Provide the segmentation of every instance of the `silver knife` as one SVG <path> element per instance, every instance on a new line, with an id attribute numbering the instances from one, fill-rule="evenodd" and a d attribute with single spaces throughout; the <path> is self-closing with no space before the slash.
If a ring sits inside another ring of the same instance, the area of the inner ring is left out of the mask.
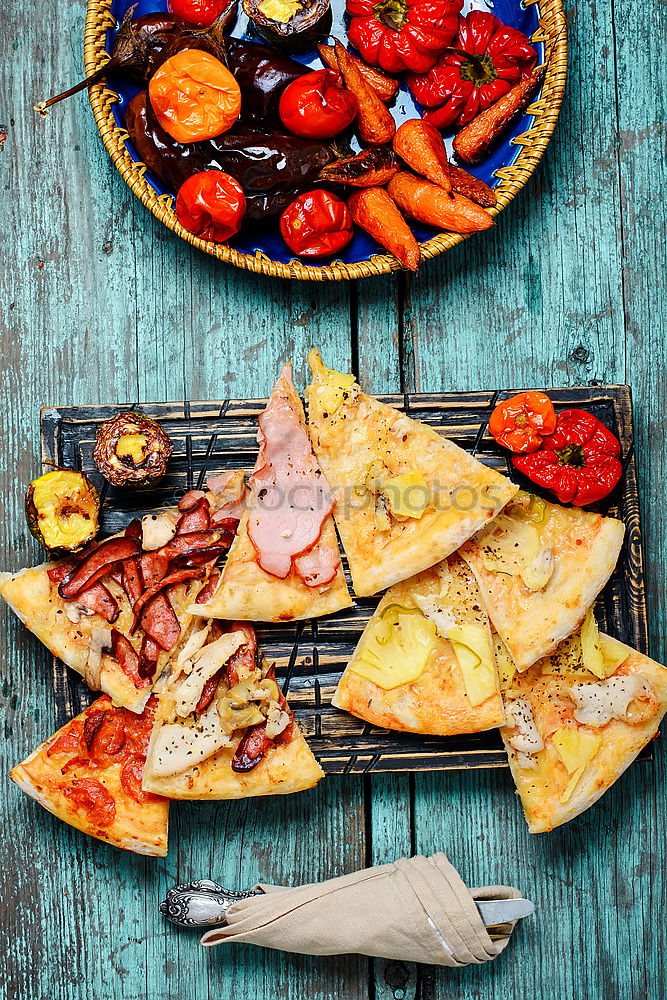
<path id="1" fill-rule="evenodd" d="M 211 880 L 200 880 L 194 882 L 178 885 L 168 891 L 166 899 L 159 905 L 160 912 L 173 923 L 181 927 L 206 928 L 227 925 L 226 912 L 232 905 L 240 900 L 264 893 L 258 888 L 242 891 L 230 890 Z M 476 906 L 484 923 L 487 928 L 499 926 L 527 916 L 534 912 L 534 905 L 530 900 L 518 899 L 476 901 Z"/>

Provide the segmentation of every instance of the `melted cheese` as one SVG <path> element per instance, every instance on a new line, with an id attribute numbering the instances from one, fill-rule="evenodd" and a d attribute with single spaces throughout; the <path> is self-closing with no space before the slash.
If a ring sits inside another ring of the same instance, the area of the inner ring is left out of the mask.
<path id="1" fill-rule="evenodd" d="M 505 707 L 506 715 L 506 724 L 509 729 L 516 731 L 506 739 L 510 746 L 520 754 L 531 755 L 536 754 L 544 748 L 544 742 L 536 726 L 528 700 L 524 696 L 507 702 Z"/>
<path id="2" fill-rule="evenodd" d="M 214 642 L 204 646 L 195 655 L 192 659 L 192 671 L 178 685 L 175 690 L 176 706 L 176 712 L 181 718 L 185 718 L 194 712 L 201 696 L 205 684 L 230 658 L 245 642 L 245 636 L 241 631 L 224 634 Z"/>
<path id="3" fill-rule="evenodd" d="M 651 695 L 650 687 L 640 675 L 612 677 L 600 683 L 577 683 L 570 686 L 570 693 L 577 706 L 573 714 L 576 720 L 582 724 L 595 728 L 603 727 L 613 719 L 626 719 L 630 702 L 644 695 Z"/>
<path id="4" fill-rule="evenodd" d="M 433 622 L 439 635 L 443 638 L 447 638 L 447 633 L 450 628 L 456 624 L 456 620 L 450 608 L 442 608 L 439 603 L 435 598 L 415 593 L 411 595 L 415 603 L 423 614 Z"/>

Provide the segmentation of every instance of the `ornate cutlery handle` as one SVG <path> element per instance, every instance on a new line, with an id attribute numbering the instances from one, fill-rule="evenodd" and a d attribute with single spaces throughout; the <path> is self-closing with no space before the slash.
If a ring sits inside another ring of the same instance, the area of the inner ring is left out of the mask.
<path id="1" fill-rule="evenodd" d="M 229 890 L 210 880 L 200 880 L 176 886 L 168 891 L 166 899 L 159 906 L 160 912 L 176 925 L 184 927 L 212 927 L 226 925 L 226 910 L 237 901 L 262 893 L 262 889 L 252 889 L 244 891 Z"/>

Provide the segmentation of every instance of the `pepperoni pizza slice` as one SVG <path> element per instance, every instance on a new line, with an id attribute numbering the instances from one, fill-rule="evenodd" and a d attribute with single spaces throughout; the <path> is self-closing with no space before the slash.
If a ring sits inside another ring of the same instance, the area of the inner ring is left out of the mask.
<path id="1" fill-rule="evenodd" d="M 230 620 L 269 621 L 289 621 L 328 614 L 352 605 L 341 564 L 341 558 L 332 515 L 333 505 L 328 485 L 311 447 L 302 404 L 293 384 L 290 365 L 286 365 L 259 420 L 259 452 L 250 482 L 247 506 L 228 556 L 218 590 L 201 611 L 203 615 Z"/>
<path id="2" fill-rule="evenodd" d="M 209 491 L 189 491 L 176 507 L 131 522 L 122 534 L 92 544 L 74 557 L 9 574 L 0 574 L 0 594 L 22 621 L 52 652 L 84 677 L 91 690 L 103 690 L 118 704 L 141 713 L 157 676 L 162 672 L 191 617 L 186 609 L 199 589 L 207 582 L 219 557 L 228 550 L 241 513 L 240 506 L 244 489 L 243 471 L 211 478 Z"/>
<path id="3" fill-rule="evenodd" d="M 157 700 L 151 697 L 140 715 L 114 706 L 108 695 L 103 695 L 44 743 L 22 763 L 10 771 L 10 777 L 24 791 L 57 817 L 81 831 L 116 847 L 151 856 L 166 856 L 167 850 L 168 801 L 161 797 L 142 790 L 142 777 Z"/>
<path id="4" fill-rule="evenodd" d="M 228 799 L 291 793 L 313 787 L 324 775 L 300 731 L 275 678 L 275 670 L 260 657 L 254 627 L 243 621 L 228 623 L 195 618 L 173 662 L 171 674 L 159 696 L 155 727 L 151 736 L 143 778 L 143 789 L 177 799 Z"/>

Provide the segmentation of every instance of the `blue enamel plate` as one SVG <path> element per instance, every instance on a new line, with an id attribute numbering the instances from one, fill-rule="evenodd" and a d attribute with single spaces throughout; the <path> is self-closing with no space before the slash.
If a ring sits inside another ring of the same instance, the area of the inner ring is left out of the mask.
<path id="1" fill-rule="evenodd" d="M 334 258 L 325 258 L 317 263 L 296 259 L 281 237 L 277 219 L 268 219 L 265 225 L 240 232 L 225 244 L 216 244 L 199 239 L 180 227 L 174 211 L 174 194 L 153 173 L 145 169 L 124 130 L 125 110 L 140 87 L 126 76 L 112 73 L 104 83 L 91 88 L 90 97 L 98 128 L 117 168 L 134 192 L 161 221 L 198 248 L 227 262 L 261 273 L 285 277 L 320 280 L 364 277 L 397 270 L 401 265 L 366 233 L 357 228 L 352 242 Z M 565 82 L 566 52 L 565 25 L 561 0 L 526 2 L 506 0 L 484 3 L 479 0 L 466 0 L 463 14 L 475 8 L 491 10 L 507 25 L 517 28 L 530 38 L 538 54 L 538 63 L 548 62 L 544 85 L 525 115 L 518 119 L 481 165 L 470 171 L 496 189 L 498 204 L 491 214 L 499 213 L 532 174 L 555 127 Z M 86 73 L 91 73 L 103 65 L 112 49 L 118 25 L 132 0 L 93 0 L 89 1 L 86 25 L 85 49 Z M 419 223 L 410 223 L 426 258 L 435 256 L 464 239 L 458 234 L 438 233 L 435 228 Z M 420 110 L 403 80 L 396 99 L 390 107 L 398 124 L 420 116 Z M 345 0 L 332 0 L 333 24 L 332 33 L 344 41 L 346 34 Z M 234 37 L 259 41 L 245 15 L 240 13 L 231 32 Z M 138 0 L 133 17 L 167 9 L 167 0 Z M 323 65 L 316 50 L 293 56 L 309 68 L 320 69 Z M 453 134 L 444 139 L 450 147 Z"/>

